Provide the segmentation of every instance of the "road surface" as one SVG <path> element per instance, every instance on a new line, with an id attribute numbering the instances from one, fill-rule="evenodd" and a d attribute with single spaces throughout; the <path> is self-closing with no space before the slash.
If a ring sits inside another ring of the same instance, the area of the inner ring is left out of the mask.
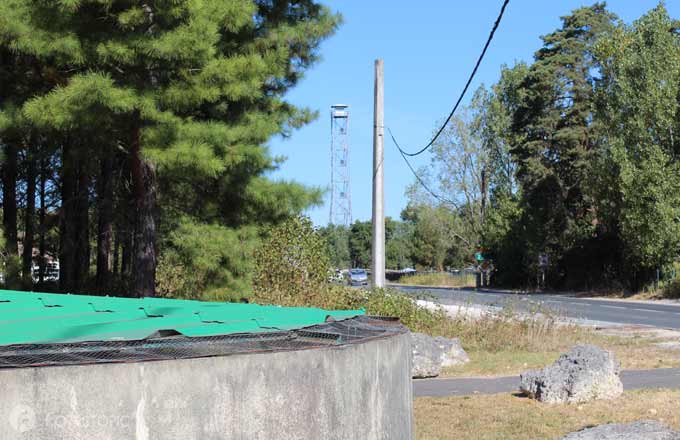
<path id="1" fill-rule="evenodd" d="M 403 291 L 413 293 L 424 292 L 435 297 L 438 302 L 447 305 L 464 305 L 475 304 L 494 307 L 502 307 L 510 304 L 519 311 L 526 311 L 537 306 L 553 310 L 565 317 L 610 323 L 649 326 L 672 329 L 680 329 L 680 304 L 655 303 L 579 298 L 563 294 L 517 294 L 498 290 L 486 289 L 479 291 L 468 289 L 442 288 L 425 288 L 398 286 Z"/>
<path id="2" fill-rule="evenodd" d="M 458 396 L 477 394 L 488 394 L 512 392 L 518 392 L 519 376 L 509 376 L 507 377 L 481 378 L 447 378 L 419 379 L 413 380 L 414 397 L 422 397 L 429 396 L 433 397 Z M 641 370 L 629 370 L 621 372 L 621 379 L 625 390 L 645 388 L 680 388 L 680 369 L 675 368 L 667 369 Z"/>

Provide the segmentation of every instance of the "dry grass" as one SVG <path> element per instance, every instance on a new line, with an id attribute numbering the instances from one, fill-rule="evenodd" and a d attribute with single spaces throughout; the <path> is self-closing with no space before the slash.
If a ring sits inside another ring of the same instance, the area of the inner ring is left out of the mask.
<path id="1" fill-rule="evenodd" d="M 459 337 L 465 349 L 470 351 L 491 352 L 514 351 L 541 352 L 557 350 L 570 345 L 574 340 L 586 340 L 591 334 L 591 330 L 575 325 L 565 325 L 560 316 L 538 306 L 526 312 L 519 313 L 511 304 L 497 312 L 488 311 L 480 316 L 470 316 L 463 311 L 449 319 L 442 320 L 438 329 L 432 329 L 443 336 Z"/>
<path id="2" fill-rule="evenodd" d="M 657 288 L 650 286 L 636 292 L 621 290 L 591 291 L 577 292 L 575 296 L 585 298 L 594 298 L 615 299 L 639 301 L 680 300 L 680 280 L 675 280 L 671 282 L 665 283 L 661 287 Z"/>
<path id="3" fill-rule="evenodd" d="M 649 345 L 627 346 L 613 347 L 604 346 L 612 350 L 620 361 L 623 369 L 643 369 L 666 368 L 676 368 L 680 367 L 680 350 L 674 350 L 664 349 L 653 346 L 650 341 Z"/>
<path id="4" fill-rule="evenodd" d="M 597 345 L 614 352 L 624 369 L 644 369 L 680 367 L 680 348 L 663 348 L 655 344 L 665 341 L 680 341 L 680 332 L 636 328 L 599 330 L 567 323 L 565 318 L 539 305 L 535 305 L 527 312 L 518 313 L 512 303 L 497 313 L 486 313 L 479 317 L 472 317 L 460 313 L 439 323 L 438 327 L 431 329 L 432 334 L 459 338 L 472 361 L 462 366 L 445 369 L 442 376 L 485 376 L 514 375 L 529 369 L 544 367 L 552 363 L 558 356 L 577 344 L 587 343 Z"/>
<path id="5" fill-rule="evenodd" d="M 445 287 L 475 287 L 475 274 L 467 273 L 461 273 L 457 275 L 446 273 L 430 273 L 428 274 L 419 274 L 403 276 L 397 282 L 405 285 L 422 286 Z"/>
<path id="6" fill-rule="evenodd" d="M 526 398 L 508 394 L 442 398 L 418 398 L 414 400 L 414 409 L 416 429 L 416 438 L 423 440 L 436 439 L 441 440 L 450 439 L 463 440 L 520 439 L 525 440 L 558 439 L 567 433 L 595 425 L 614 422 L 630 422 L 642 419 L 657 419 L 676 429 L 680 429 L 680 414 L 677 410 L 680 405 L 680 390 L 643 390 L 627 392 L 614 401 L 598 401 L 580 405 L 552 405 L 542 404 Z"/>
<path id="7" fill-rule="evenodd" d="M 563 334 L 561 340 L 552 339 L 555 344 L 554 348 L 527 350 L 509 348 L 504 350 L 491 351 L 487 350 L 471 350 L 467 351 L 472 361 L 462 366 L 444 369 L 441 375 L 450 377 L 516 375 L 528 369 L 542 368 L 554 362 L 560 354 L 566 351 L 572 346 L 579 343 L 592 343 L 612 351 L 620 361 L 623 369 L 638 369 L 673 368 L 680 367 L 680 349 L 665 349 L 654 345 L 661 340 L 656 338 L 608 336 L 602 335 L 595 331 L 585 330 L 576 334 L 567 332 Z"/>

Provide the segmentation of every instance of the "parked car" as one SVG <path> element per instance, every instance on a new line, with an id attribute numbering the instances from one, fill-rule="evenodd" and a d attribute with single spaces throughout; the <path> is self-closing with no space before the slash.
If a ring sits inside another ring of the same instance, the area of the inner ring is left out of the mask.
<path id="1" fill-rule="evenodd" d="M 351 269 L 349 272 L 349 281 L 352 286 L 368 285 L 368 275 L 365 269 Z"/>

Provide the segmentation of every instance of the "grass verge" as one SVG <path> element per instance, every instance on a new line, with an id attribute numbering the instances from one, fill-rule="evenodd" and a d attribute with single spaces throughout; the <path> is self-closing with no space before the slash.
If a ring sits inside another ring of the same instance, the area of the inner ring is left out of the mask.
<path id="1" fill-rule="evenodd" d="M 580 405 L 546 405 L 523 397 L 507 394 L 442 398 L 418 398 L 414 400 L 414 410 L 416 430 L 416 438 L 423 440 L 436 439 L 440 440 L 453 439 L 460 440 L 523 439 L 558 439 L 570 432 L 605 423 L 626 423 L 642 419 L 653 419 L 661 421 L 676 429 L 680 429 L 680 412 L 676 411 L 680 404 L 680 390 L 659 390 L 626 391 L 619 399 L 608 401 L 597 401 Z"/>
<path id="2" fill-rule="evenodd" d="M 426 274 L 419 274 L 402 276 L 397 282 L 401 284 L 419 286 L 446 287 L 475 287 L 475 274 L 469 273 L 461 273 L 457 275 L 448 273 L 428 273 Z"/>
<path id="3" fill-rule="evenodd" d="M 572 346 L 579 343 L 592 343 L 612 351 L 620 362 L 622 369 L 680 368 L 680 350 L 673 350 L 665 349 L 655 346 L 656 339 L 636 338 L 632 339 L 614 336 L 604 336 L 592 330 L 577 334 L 565 334 L 554 349 L 547 348 L 530 350 L 510 348 L 490 351 L 486 349 L 473 348 L 467 351 L 472 361 L 462 366 L 445 368 L 440 376 L 447 377 L 496 376 L 517 375 L 526 370 L 545 367 L 555 361 L 558 357 Z"/>

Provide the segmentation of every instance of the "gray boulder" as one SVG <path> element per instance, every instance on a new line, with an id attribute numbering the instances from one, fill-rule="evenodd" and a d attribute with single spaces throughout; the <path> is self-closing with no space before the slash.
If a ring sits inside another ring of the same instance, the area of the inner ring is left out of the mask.
<path id="1" fill-rule="evenodd" d="M 461 365 L 470 361 L 469 357 L 463 349 L 458 338 L 452 339 L 441 337 L 437 337 L 433 338 L 427 335 L 420 333 L 411 333 L 412 349 L 413 356 L 412 361 L 412 378 L 418 378 L 437 377 L 441 372 L 442 367 L 447 367 Z"/>
<path id="2" fill-rule="evenodd" d="M 557 361 L 552 365 L 542 369 L 528 371 L 520 375 L 520 389 L 530 397 L 542 402 L 551 403 L 580 403 L 598 399 L 611 399 L 620 395 L 624 389 L 620 380 L 620 365 L 612 353 L 593 345 L 576 345 L 568 353 L 561 355 Z"/>
<path id="3" fill-rule="evenodd" d="M 625 424 L 611 424 L 603 425 L 568 434 L 561 440 L 680 440 L 680 432 L 672 430 L 666 426 L 656 421 L 648 420 Z"/>

